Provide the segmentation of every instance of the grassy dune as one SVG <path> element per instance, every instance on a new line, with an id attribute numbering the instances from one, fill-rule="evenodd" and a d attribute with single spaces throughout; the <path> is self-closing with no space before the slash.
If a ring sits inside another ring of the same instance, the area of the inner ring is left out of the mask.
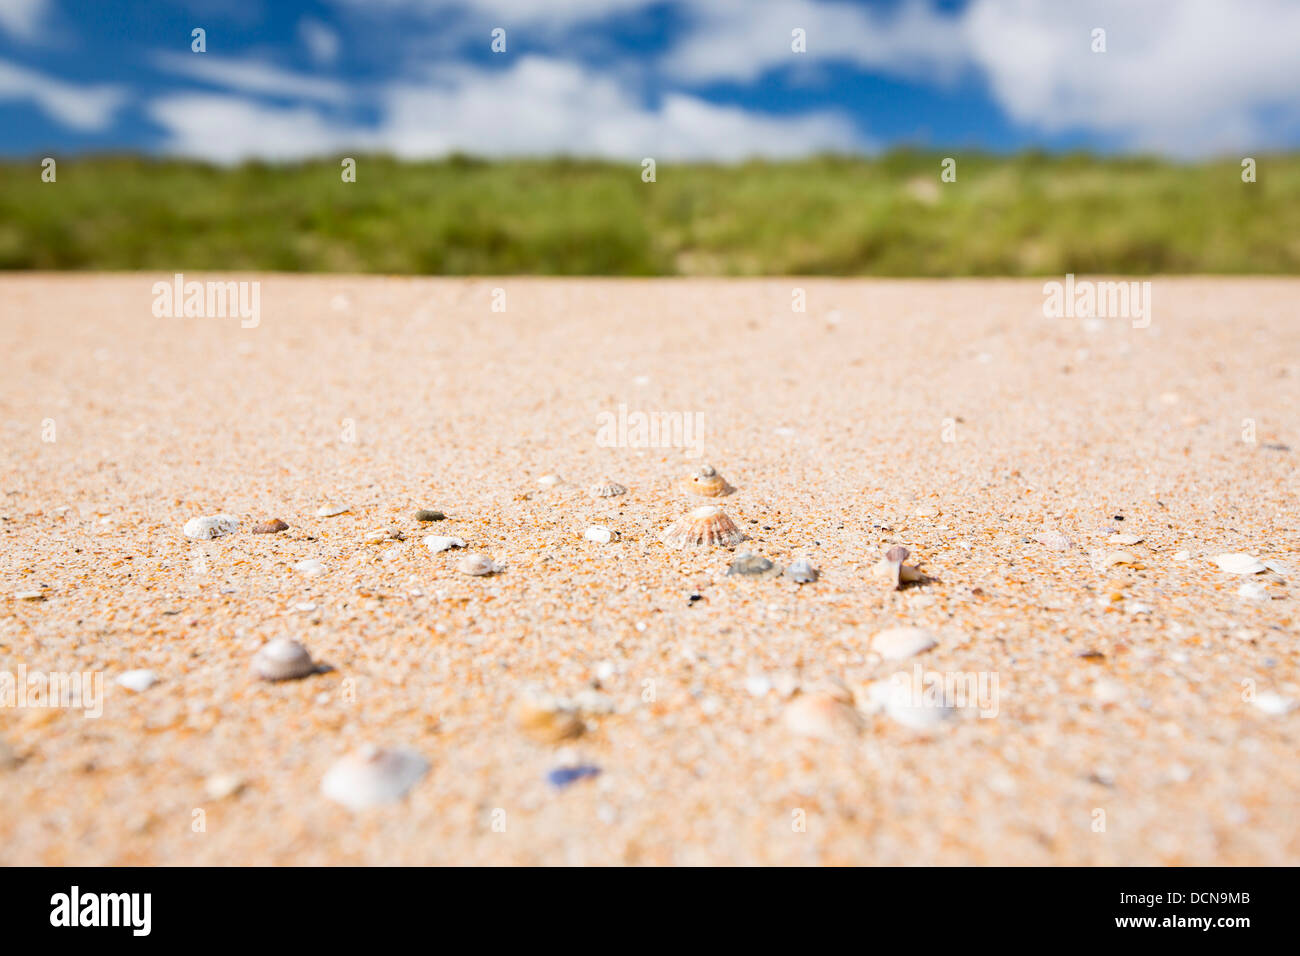
<path id="1" fill-rule="evenodd" d="M 659 165 L 657 183 L 642 183 L 640 166 L 563 159 L 490 162 L 458 157 L 438 162 L 408 163 L 385 157 L 358 157 L 358 182 L 343 184 L 337 159 L 278 166 L 251 164 L 229 169 L 189 162 L 108 156 L 59 161 L 56 184 L 41 183 L 39 160 L 0 163 L 0 269 L 207 270 L 247 269 L 437 274 L 736 275 L 763 274 L 946 276 L 1084 273 L 1298 273 L 1300 265 L 1300 155 L 1259 156 L 1258 183 L 1244 184 L 1234 159 L 1182 166 L 1145 158 L 1105 159 L 1083 155 L 958 156 L 958 182 L 939 184 L 940 154 L 896 152 L 873 158 L 819 158 L 790 163 L 751 163 L 739 166 Z"/>

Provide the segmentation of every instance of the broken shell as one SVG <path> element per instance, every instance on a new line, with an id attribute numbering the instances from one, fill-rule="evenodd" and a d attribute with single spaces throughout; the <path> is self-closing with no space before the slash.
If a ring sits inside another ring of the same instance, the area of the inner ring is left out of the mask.
<path id="1" fill-rule="evenodd" d="M 277 638 L 264 645 L 254 656 L 253 665 L 258 676 L 265 680 L 272 681 L 290 680 L 305 677 L 317 672 L 318 668 L 309 653 L 303 645 L 289 638 Z"/>
<path id="2" fill-rule="evenodd" d="M 842 699 L 842 695 L 825 692 L 798 695 L 785 709 L 783 720 L 788 730 L 797 735 L 816 739 L 827 740 L 856 735 L 863 728 L 862 718 L 851 704 Z"/>
<path id="3" fill-rule="evenodd" d="M 584 534 L 585 538 L 590 541 L 601 544 L 606 544 L 610 542 L 615 534 L 603 526 L 594 525 L 587 528 Z"/>
<path id="4" fill-rule="evenodd" d="M 900 660 L 916 655 L 937 646 L 937 642 L 931 633 L 919 627 L 904 626 L 886 629 L 879 632 L 872 638 L 871 648 L 882 657 L 889 660 Z"/>
<path id="5" fill-rule="evenodd" d="M 463 557 L 457 564 L 456 569 L 463 574 L 478 576 L 489 575 L 503 570 L 505 566 L 495 562 L 490 558 L 481 554 L 470 554 Z"/>
<path id="6" fill-rule="evenodd" d="M 717 546 L 730 547 L 743 540 L 744 536 L 736 524 L 718 506 L 704 506 L 693 510 L 687 515 L 670 524 L 660 535 L 660 541 L 670 548 L 684 548 L 690 546 Z"/>
<path id="7" fill-rule="evenodd" d="M 252 532 L 256 534 L 272 534 L 281 532 L 287 530 L 290 525 L 279 519 L 274 519 L 270 521 L 258 523 L 253 527 Z"/>
<path id="8" fill-rule="evenodd" d="M 712 497 L 724 496 L 736 490 L 711 466 L 705 465 L 680 481 L 678 487 L 690 494 L 700 495 Z"/>
<path id="9" fill-rule="evenodd" d="M 1224 573 L 1243 575 L 1259 573 L 1264 571 L 1268 568 L 1251 554 L 1240 553 L 1226 553 L 1215 556 L 1211 559 Z"/>
<path id="10" fill-rule="evenodd" d="M 209 540 L 233 533 L 239 529 L 239 521 L 236 517 L 226 514 L 220 514 L 211 516 L 193 518 L 185 523 L 183 530 L 186 537 L 198 540 Z"/>
<path id="11" fill-rule="evenodd" d="M 1110 535 L 1107 543 L 1124 546 L 1130 546 L 1140 544 L 1144 539 L 1142 536 L 1134 534 L 1117 532 Z"/>
<path id="12" fill-rule="evenodd" d="M 787 576 L 799 584 L 814 583 L 819 577 L 819 571 L 806 559 L 801 558 L 793 562 L 785 572 Z"/>
<path id="13" fill-rule="evenodd" d="M 1034 535 L 1034 539 L 1044 547 L 1053 551 L 1066 551 L 1074 547 L 1074 541 L 1063 533 L 1055 530 L 1047 530 Z"/>
<path id="14" fill-rule="evenodd" d="M 404 540 L 404 533 L 398 529 L 394 528 L 392 529 L 377 529 L 366 533 L 363 537 L 363 542 L 371 544 L 377 544 L 386 542 L 391 540 L 400 541 Z"/>
<path id="15" fill-rule="evenodd" d="M 1099 570 L 1104 570 L 1112 566 L 1121 565 L 1141 566 L 1139 557 L 1130 551 L 1124 550 L 1104 552 L 1095 562 L 1095 567 Z"/>
<path id="16" fill-rule="evenodd" d="M 584 724 L 577 714 L 570 709 L 561 707 L 551 702 L 531 700 L 525 700 L 517 704 L 514 711 L 514 720 L 519 729 L 535 739 L 545 743 L 556 743 L 580 736 L 584 730 Z"/>
<path id="17" fill-rule="evenodd" d="M 603 498 L 621 495 L 627 492 L 627 487 L 620 484 L 609 479 L 603 481 L 592 485 L 589 489 L 589 494 L 593 497 Z"/>
<path id="18" fill-rule="evenodd" d="M 907 548 L 897 545 L 888 549 L 874 567 L 874 573 L 890 582 L 891 586 L 896 589 L 901 589 L 904 584 L 924 582 L 929 579 L 916 568 L 902 563 L 912 556 Z"/>
<path id="19" fill-rule="evenodd" d="M 747 552 L 739 555 L 731 562 L 726 573 L 729 576 L 737 575 L 748 576 L 775 576 L 780 574 L 782 569 L 764 556 Z"/>
<path id="20" fill-rule="evenodd" d="M 315 513 L 317 517 L 332 517 L 346 513 L 351 509 L 347 506 L 343 505 L 338 505 L 334 506 L 323 506 L 317 509 Z"/>
<path id="21" fill-rule="evenodd" d="M 420 754 L 408 749 L 385 749 L 367 745 L 338 760 L 323 777 L 320 790 L 328 798 L 355 810 L 399 800 L 427 773 L 430 765 Z"/>
<path id="22" fill-rule="evenodd" d="M 157 678 L 153 671 L 146 669 L 129 670 L 118 676 L 116 681 L 118 685 L 137 693 L 141 693 L 150 688 L 157 682 Z"/>
<path id="23" fill-rule="evenodd" d="M 451 548 L 464 548 L 466 545 L 463 540 L 455 537 L 436 535 L 428 535 L 423 538 L 423 545 L 433 553 L 439 553 L 447 550 Z"/>

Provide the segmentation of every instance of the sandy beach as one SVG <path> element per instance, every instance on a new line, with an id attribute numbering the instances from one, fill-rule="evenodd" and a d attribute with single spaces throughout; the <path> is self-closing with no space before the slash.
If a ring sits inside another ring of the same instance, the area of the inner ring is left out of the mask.
<path id="1" fill-rule="evenodd" d="M 1300 864 L 1300 683 L 1296 585 L 1299 580 L 1300 279 L 1153 278 L 1149 327 L 1117 319 L 1044 318 L 1043 280 L 576 280 L 193 275 L 260 283 L 260 319 L 154 316 L 152 274 L 0 276 L 1 433 L 0 671 L 102 674 L 102 715 L 31 703 L 0 706 L 0 857 L 5 864 L 1172 864 Z M 322 795 L 321 780 L 340 757 L 367 743 L 416 751 L 430 767 L 399 800 L 356 812 Z M 876 694 L 892 675 L 975 675 L 996 697 L 914 722 Z M 735 548 L 667 549 L 658 538 L 665 526 L 707 503 L 721 506 L 748 538 Z M 251 662 L 264 642 L 296 638 L 328 669 L 297 681 L 259 681 Z M 547 695 L 578 722 L 566 740 L 549 743 L 516 720 L 520 703 Z M 600 423 L 640 414 L 697 429 L 666 447 L 647 447 L 632 428 L 603 441 Z M 883 658 L 872 636 L 899 625 L 927 630 L 935 646 L 899 660 Z M 898 590 L 875 570 L 883 550 L 901 544 L 927 580 Z M 736 489 L 717 499 L 688 495 L 678 482 L 707 462 Z M 210 541 L 186 538 L 186 521 L 220 513 L 239 519 L 239 531 Z M 466 551 L 487 555 L 505 570 L 476 577 L 455 570 Z M 726 574 L 746 550 L 775 563 L 770 575 Z M 1238 552 L 1267 568 L 1228 574 L 1210 559 Z M 821 572 L 812 584 L 774 573 L 802 557 Z M 467 548 L 434 553 L 421 542 L 430 533 L 463 539 Z M 157 683 L 135 692 L 116 681 L 129 671 L 151 670 Z M 809 724 L 790 714 L 810 698 L 825 702 Z M 587 490 L 608 478 L 629 491 L 599 499 Z M 254 535 L 254 524 L 279 518 L 287 531 Z M 584 537 L 592 525 L 610 529 L 609 544 Z M 443 521 L 416 521 L 417 508 L 443 511 Z M 571 782 L 554 770 L 592 768 Z"/>

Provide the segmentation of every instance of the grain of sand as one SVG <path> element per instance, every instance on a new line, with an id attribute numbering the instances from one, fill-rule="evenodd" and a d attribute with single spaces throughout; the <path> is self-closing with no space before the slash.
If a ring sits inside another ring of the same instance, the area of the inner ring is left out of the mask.
<path id="1" fill-rule="evenodd" d="M 6 864 L 550 863 L 555 864 L 1295 864 L 1300 861 L 1300 711 L 1268 712 L 1249 693 L 1300 700 L 1295 582 L 1300 576 L 1296 464 L 1300 449 L 1300 282 L 1287 279 L 1154 279 L 1153 321 L 1044 319 L 1041 281 L 653 280 L 434 279 L 256 276 L 262 282 L 261 323 L 151 315 L 153 275 L 28 275 L 0 278 L 0 424 L 3 428 L 0 670 L 97 671 L 106 675 L 101 718 L 66 709 L 0 707 L 0 741 L 15 757 L 0 772 L 0 844 Z M 925 734 L 870 713 L 861 732 L 823 741 L 790 736 L 780 689 L 832 680 L 857 689 L 917 662 L 932 672 L 998 675 L 997 717 L 965 711 Z M 815 584 L 724 576 L 731 551 L 667 552 L 656 534 L 691 507 L 672 482 L 705 459 L 738 489 L 721 502 L 760 553 L 783 565 L 805 555 L 823 572 Z M 355 814 L 320 795 L 321 776 L 340 755 L 367 741 L 419 750 L 433 767 L 401 802 Z M 510 710 L 530 686 L 571 698 L 596 690 L 610 705 L 569 748 L 602 773 L 558 790 L 544 776 L 563 756 L 515 727 Z M 703 459 L 674 448 L 604 448 L 596 442 L 598 414 L 626 410 L 703 413 Z M 331 672 L 277 685 L 253 678 L 252 652 L 280 635 L 299 638 Z M 1251 601 L 1207 557 L 1239 550 L 1288 566 L 1291 578 Z M 910 624 L 932 630 L 939 646 L 905 662 L 880 660 L 869 645 L 876 630 Z M 870 573 L 882 546 L 906 544 L 931 583 L 889 591 Z M 421 533 L 454 535 L 508 566 L 489 578 L 456 574 L 458 551 L 430 554 Z M 187 519 L 223 512 L 241 519 L 240 533 L 204 543 L 182 537 Z M 1140 535 L 1135 564 L 1096 570 L 1092 558 L 1116 531 Z M 159 682 L 137 694 L 114 683 L 120 673 L 147 667 Z M 626 496 L 592 500 L 583 489 L 607 476 L 630 487 Z M 1055 552 L 1033 536 L 1055 527 L 1079 546 Z M 252 524 L 278 517 L 291 526 L 280 534 L 251 535 Z M 591 523 L 620 533 L 609 545 L 583 539 Z M 392 527 L 406 540 L 366 544 L 366 532 Z M 447 520 L 420 527 L 416 508 L 445 510 Z M 806 289 L 808 312 L 791 312 L 793 287 Z M 315 510 L 338 502 L 352 510 L 324 519 Z M 491 312 L 494 288 L 506 290 L 506 312 Z M 573 484 L 543 489 L 547 472 Z"/>

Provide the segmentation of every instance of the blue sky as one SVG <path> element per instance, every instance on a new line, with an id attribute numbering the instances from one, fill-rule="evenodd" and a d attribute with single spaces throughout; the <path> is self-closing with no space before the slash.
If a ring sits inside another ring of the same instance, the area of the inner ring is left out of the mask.
<path id="1" fill-rule="evenodd" d="M 0 151 L 7 155 L 59 155 L 89 150 L 128 149 L 230 162 L 255 157 L 277 160 L 375 150 L 406 156 L 556 154 L 734 161 L 753 155 L 781 157 L 824 151 L 868 152 L 894 145 L 1009 150 L 1028 147 L 1158 152 L 1178 157 L 1247 154 L 1300 146 L 1300 1 L 1289 0 L 539 0 L 0 0 Z M 191 30 L 206 30 L 206 53 L 191 52 Z M 506 52 L 491 52 L 491 32 L 505 29 Z M 806 53 L 791 49 L 794 30 L 804 30 Z M 1097 28 L 1105 30 L 1105 53 L 1092 50 Z"/>

